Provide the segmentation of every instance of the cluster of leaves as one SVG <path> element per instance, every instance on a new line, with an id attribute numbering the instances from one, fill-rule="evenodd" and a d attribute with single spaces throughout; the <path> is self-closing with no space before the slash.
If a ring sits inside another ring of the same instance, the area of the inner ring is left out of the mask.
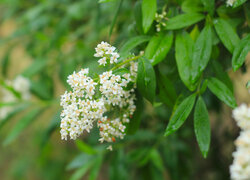
<path id="1" fill-rule="evenodd" d="M 58 179 L 69 178 L 64 172 L 64 164 L 75 155 L 74 148 L 70 148 L 64 155 L 65 159 L 55 163 L 55 159 L 50 159 L 52 152 L 49 147 L 49 140 L 53 132 L 58 129 L 60 121 L 58 95 L 58 81 L 62 82 L 67 89 L 66 80 L 67 76 L 77 69 L 89 67 L 94 72 L 98 72 L 96 59 L 93 57 L 95 45 L 104 39 L 119 48 L 120 56 L 125 59 L 132 52 L 136 54 L 144 50 L 144 56 L 139 59 L 137 85 L 137 110 L 128 127 L 126 139 L 115 144 L 113 153 L 107 152 L 103 146 L 96 144 L 98 133 L 94 131 L 83 141 L 79 140 L 75 142 L 80 152 L 66 168 L 68 170 L 76 169 L 70 179 L 79 179 L 88 173 L 89 179 L 96 179 L 99 172 L 107 176 L 106 169 L 102 166 L 108 164 L 109 179 L 163 179 L 167 177 L 174 179 L 193 179 L 198 176 L 195 170 L 199 165 L 192 165 L 193 147 L 192 134 L 193 130 L 203 156 L 207 156 L 211 138 L 209 117 L 207 109 L 216 109 L 219 103 L 215 96 L 220 100 L 232 108 L 236 107 L 232 83 L 226 72 L 232 69 L 235 71 L 244 66 L 245 58 L 250 49 L 250 37 L 249 33 L 250 19 L 250 3 L 245 0 L 238 0 L 233 7 L 227 7 L 225 1 L 219 0 L 125 0 L 100 0 L 99 2 L 91 0 L 47 0 L 38 2 L 34 0 L 3 0 L 0 5 L 2 13 L 1 22 L 16 19 L 17 30 L 8 37 L 0 38 L 0 45 L 7 47 L 6 52 L 1 61 L 1 80 L 9 78 L 10 60 L 10 55 L 17 45 L 22 45 L 33 61 L 21 74 L 31 80 L 31 91 L 35 98 L 28 102 L 16 102 L 12 113 L 0 122 L 0 128 L 4 127 L 15 116 L 21 113 L 25 113 L 8 133 L 7 138 L 3 141 L 3 145 L 9 145 L 20 135 L 22 131 L 47 110 L 53 111 L 51 122 L 46 122 L 46 129 L 40 129 L 37 134 L 41 151 L 42 176 L 46 179 Z M 167 15 L 166 27 L 158 33 L 155 27 L 155 12 L 162 12 L 163 7 L 166 11 Z M 222 174 L 222 169 L 218 169 L 220 179 L 228 178 L 228 173 Z M 181 130 L 177 131 L 189 117 L 193 117 L 194 122 L 187 121 Z M 214 165 L 222 166 L 215 158 Z M 7 105 L 0 102 L 0 108 Z M 149 105 L 144 99 L 148 100 L 153 106 Z"/>

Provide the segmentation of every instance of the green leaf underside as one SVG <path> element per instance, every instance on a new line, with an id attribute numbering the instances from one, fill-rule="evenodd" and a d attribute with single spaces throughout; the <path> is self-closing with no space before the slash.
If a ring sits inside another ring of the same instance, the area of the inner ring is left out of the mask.
<path id="1" fill-rule="evenodd" d="M 234 49 L 238 44 L 240 40 L 238 36 L 231 25 L 226 21 L 223 19 L 217 19 L 215 20 L 214 21 L 214 25 L 217 33 L 220 39 L 226 48 L 232 53 L 233 53 Z"/>
<path id="2" fill-rule="evenodd" d="M 142 96 L 144 97 L 152 103 L 153 103 L 155 97 L 156 85 L 156 79 L 154 70 L 149 60 L 143 57 L 139 59 L 138 67 L 137 82 L 137 87 Z"/>
<path id="3" fill-rule="evenodd" d="M 233 108 L 235 108 L 237 105 L 236 101 L 233 94 L 230 90 L 224 83 L 219 80 L 215 78 L 209 78 L 208 81 L 208 87 L 211 91 L 214 94 L 222 101 L 229 106 Z"/>
<path id="4" fill-rule="evenodd" d="M 188 33 L 184 32 L 177 34 L 176 40 L 175 43 L 175 50 L 176 50 L 175 54 L 177 65 L 178 71 L 181 79 L 183 83 L 187 86 L 190 91 L 192 91 L 194 90 L 196 86 L 191 82 L 192 64 L 192 58 L 193 42 L 191 38 Z"/>
<path id="5" fill-rule="evenodd" d="M 206 25 L 205 27 L 200 34 L 194 46 L 193 54 L 192 69 L 193 67 L 192 74 L 192 83 L 196 82 L 198 78 L 199 78 L 201 74 L 206 67 L 210 58 L 212 49 L 212 34 L 210 25 Z"/>
<path id="6" fill-rule="evenodd" d="M 143 21 L 142 26 L 143 24 L 143 30 L 145 34 L 147 33 L 151 26 L 154 20 L 156 11 L 157 9 L 157 4 L 156 0 L 143 0 L 142 3 L 142 17 Z"/>
<path id="7" fill-rule="evenodd" d="M 194 128 L 197 141 L 200 149 L 204 158 L 206 158 L 209 150 L 211 134 L 210 125 L 209 116 L 205 103 L 202 98 L 203 97 L 199 97 L 196 104 L 195 108 L 194 117 Z"/>
<path id="8" fill-rule="evenodd" d="M 234 2 L 233 7 L 234 8 L 235 8 L 241 5 L 247 1 L 248 0 L 238 0 Z"/>
<path id="9" fill-rule="evenodd" d="M 170 32 L 166 34 L 160 34 L 157 36 L 152 37 L 152 38 L 149 42 L 148 46 L 146 48 L 145 53 L 145 57 L 149 59 L 152 65 L 155 65 L 161 62 L 166 56 L 170 49 L 172 45 L 173 39 L 173 34 L 174 33 Z"/>
<path id="10" fill-rule="evenodd" d="M 178 15 L 168 20 L 166 24 L 166 29 L 169 30 L 174 30 L 183 28 L 189 26 L 198 22 L 205 18 L 205 16 L 201 14 L 195 13 L 186 13 L 188 14 L 184 14 Z"/>
<path id="11" fill-rule="evenodd" d="M 196 96 L 195 94 L 192 94 L 181 102 L 172 115 L 165 132 L 165 136 L 167 136 L 171 134 L 180 128 L 182 125 L 186 120 L 191 112 L 194 105 L 195 100 Z"/>
<path id="12" fill-rule="evenodd" d="M 241 40 L 238 46 L 237 45 L 235 49 L 234 49 L 232 61 L 232 66 L 234 71 L 235 71 L 241 67 L 245 60 L 247 55 L 250 50 L 250 34 L 249 34 Z"/>

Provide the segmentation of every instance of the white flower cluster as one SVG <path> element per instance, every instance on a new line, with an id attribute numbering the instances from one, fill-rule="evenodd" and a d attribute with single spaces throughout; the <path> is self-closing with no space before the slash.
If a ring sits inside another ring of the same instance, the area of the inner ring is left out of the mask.
<path id="1" fill-rule="evenodd" d="M 94 79 L 88 76 L 90 70 L 86 69 L 83 69 L 77 73 L 74 72 L 73 74 L 69 76 L 67 82 L 72 87 L 72 92 L 65 92 L 65 94 L 61 96 L 61 105 L 63 109 L 61 113 L 61 138 L 67 140 L 68 135 L 71 139 L 75 139 L 81 135 L 85 129 L 88 133 L 94 126 L 95 122 L 100 132 L 100 137 L 99 141 L 102 143 L 105 141 L 110 143 L 115 142 L 117 138 L 123 139 L 125 135 L 125 127 L 124 123 L 129 123 L 129 119 L 133 114 L 136 108 L 135 103 L 135 99 L 136 99 L 134 91 L 137 72 L 137 63 L 133 62 L 129 62 L 129 70 L 127 69 L 126 73 L 116 74 L 112 71 L 107 71 L 100 74 L 98 78 Z M 102 57 L 102 61 L 104 62 L 103 58 L 106 58 L 104 63 L 100 63 L 100 65 L 104 65 L 108 62 L 106 60 L 109 60 L 110 64 L 114 63 L 118 61 L 119 53 L 114 52 L 115 48 L 105 42 L 101 42 L 97 47 L 95 57 Z M 112 145 L 107 148 L 112 150 Z"/>
<path id="2" fill-rule="evenodd" d="M 99 43 L 95 49 L 96 53 L 93 55 L 96 57 L 100 57 L 102 58 L 98 60 L 98 62 L 99 64 L 104 66 L 109 62 L 111 64 L 116 63 L 118 62 L 118 58 L 121 56 L 116 52 L 115 51 L 116 48 L 112 46 L 106 42 L 103 42 L 103 40 L 100 44 Z"/>
<path id="3" fill-rule="evenodd" d="M 231 179 L 234 180 L 246 180 L 250 179 L 250 108 L 245 104 L 243 104 L 237 108 L 233 111 L 233 116 L 237 123 L 237 124 L 242 130 L 240 133 L 240 135 L 235 142 L 236 147 L 236 151 L 233 154 L 234 159 L 233 163 L 230 167 Z"/>
<path id="4" fill-rule="evenodd" d="M 162 25 L 164 28 L 166 25 L 166 20 L 168 20 L 166 12 L 163 10 L 162 14 L 160 14 L 156 13 L 155 15 L 155 19 L 157 23 L 156 26 L 156 31 L 158 32 L 162 31 L 161 30 Z"/>
<path id="5" fill-rule="evenodd" d="M 233 6 L 234 4 L 237 0 L 227 0 L 226 4 L 228 5 L 226 6 Z"/>
<path id="6" fill-rule="evenodd" d="M 28 79 L 20 75 L 19 75 L 12 81 L 7 81 L 5 82 L 7 86 L 12 87 L 16 92 L 20 94 L 22 100 L 26 100 L 30 99 L 30 83 Z M 13 103 L 18 101 L 18 99 L 11 91 L 6 89 L 7 88 L 2 87 L 0 90 L 1 93 L 0 102 L 5 103 Z M 13 110 L 14 106 L 6 105 L 7 106 L 0 107 L 0 119 L 3 119 Z"/>

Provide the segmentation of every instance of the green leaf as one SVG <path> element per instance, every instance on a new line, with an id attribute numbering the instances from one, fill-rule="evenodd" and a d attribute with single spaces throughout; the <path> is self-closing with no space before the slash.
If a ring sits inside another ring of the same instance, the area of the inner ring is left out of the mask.
<path id="1" fill-rule="evenodd" d="M 186 0 L 182 3 L 181 7 L 183 12 L 187 13 L 198 12 L 202 12 L 203 10 L 202 4 L 201 4 L 199 0 Z"/>
<path id="2" fill-rule="evenodd" d="M 86 174 L 93 164 L 93 162 L 89 162 L 91 163 L 87 163 L 83 165 L 83 166 L 76 170 L 70 178 L 70 180 L 78 180 L 82 179 L 85 174 Z"/>
<path id="3" fill-rule="evenodd" d="M 148 46 L 146 48 L 145 53 L 145 57 L 149 59 L 152 65 L 155 65 L 162 61 L 166 56 L 170 49 L 172 45 L 173 39 L 173 34 L 174 33 L 170 32 L 166 34 L 160 34 L 153 37 L 151 39 L 149 42 Z"/>
<path id="4" fill-rule="evenodd" d="M 194 128 L 197 141 L 200 149 L 204 158 L 206 158 L 209 150 L 211 134 L 209 116 L 205 103 L 202 98 L 203 97 L 199 97 L 195 107 L 194 118 Z"/>
<path id="5" fill-rule="evenodd" d="M 189 89 L 191 91 L 195 90 L 195 86 L 196 87 L 192 82 L 191 80 L 192 66 L 192 58 L 193 42 L 191 38 L 188 33 L 184 32 L 177 35 L 175 43 L 175 54 L 177 65 L 178 70 L 180 77 L 183 82 Z"/>
<path id="6" fill-rule="evenodd" d="M 22 74 L 22 75 L 26 77 L 30 77 L 38 73 L 43 70 L 46 66 L 47 65 L 47 61 L 45 60 L 36 60 L 27 68 L 26 68 Z"/>
<path id="7" fill-rule="evenodd" d="M 85 165 L 86 164 L 90 164 L 88 163 L 94 162 L 96 157 L 95 156 L 84 153 L 78 155 L 67 165 L 66 170 L 70 170 L 78 168 Z"/>
<path id="8" fill-rule="evenodd" d="M 90 146 L 82 141 L 78 139 L 75 141 L 75 142 L 79 150 L 81 150 L 81 151 L 91 155 L 92 154 L 96 154 L 96 151 Z"/>
<path id="9" fill-rule="evenodd" d="M 122 46 L 120 50 L 120 54 L 122 57 L 126 57 L 132 49 L 145 42 L 149 41 L 151 38 L 150 36 L 140 35 L 142 36 L 137 36 L 130 39 Z"/>
<path id="10" fill-rule="evenodd" d="M 231 91 L 232 93 L 233 91 L 233 84 L 227 72 L 218 61 L 214 60 L 212 62 L 212 68 L 215 73 L 217 78 L 225 84 Z"/>
<path id="11" fill-rule="evenodd" d="M 212 34 L 210 25 L 206 25 L 205 27 L 200 34 L 194 46 L 193 55 L 192 68 L 193 66 L 192 75 L 192 83 L 196 82 L 200 76 L 203 71 L 206 67 L 210 58 L 212 49 Z"/>
<path id="12" fill-rule="evenodd" d="M 109 39 L 111 37 L 115 23 L 116 23 L 117 17 L 121 8 L 123 1 L 124 0 L 119 0 L 115 14 L 113 19 L 111 25 L 109 33 Z M 99 2 L 100 4 L 100 1 Z"/>
<path id="13" fill-rule="evenodd" d="M 35 120 L 36 117 L 40 114 L 42 110 L 39 108 L 35 108 L 37 109 L 34 109 L 30 112 L 29 112 L 17 122 L 13 129 L 11 130 L 7 137 L 4 141 L 3 144 L 4 146 L 8 145 L 15 140 L 18 136 L 27 126 L 31 124 L 33 120 Z"/>
<path id="14" fill-rule="evenodd" d="M 214 94 L 222 101 L 229 106 L 233 108 L 237 107 L 237 104 L 233 94 L 224 83 L 219 80 L 215 78 L 209 78 L 208 81 L 208 87 L 211 91 Z"/>
<path id="15" fill-rule="evenodd" d="M 191 37 L 193 41 L 196 41 L 197 39 L 200 34 L 199 28 L 197 24 L 196 24 L 190 33 L 190 37 Z"/>
<path id="16" fill-rule="evenodd" d="M 193 108 L 196 96 L 197 95 L 193 94 L 183 100 L 173 113 L 171 116 L 171 117 L 165 132 L 165 136 L 167 136 L 171 134 L 180 128 L 185 121 L 188 117 Z"/>
<path id="17" fill-rule="evenodd" d="M 186 13 L 188 14 L 184 14 L 178 15 L 168 20 L 166 24 L 166 29 L 168 30 L 172 30 L 179 29 L 189 26 L 198 22 L 205 18 L 205 16 L 201 14 L 195 13 Z"/>
<path id="18" fill-rule="evenodd" d="M 133 12 L 134 12 L 134 16 L 137 29 L 139 33 L 139 34 L 143 34 L 142 19 L 142 14 L 141 3 L 142 5 L 141 1 L 136 1 Z"/>
<path id="19" fill-rule="evenodd" d="M 120 75 L 121 76 L 127 73 L 131 73 L 130 72 L 127 68 L 121 68 L 114 70 L 112 73 L 116 75 Z"/>
<path id="20" fill-rule="evenodd" d="M 238 44 L 240 40 L 237 34 L 232 27 L 228 22 L 220 18 L 221 19 L 218 19 L 214 20 L 214 25 L 217 33 L 222 42 L 227 49 L 228 49 L 232 54 L 235 48 Z"/>
<path id="21" fill-rule="evenodd" d="M 103 156 L 99 155 L 96 159 L 91 170 L 90 171 L 89 176 L 89 180 L 93 180 L 97 179 L 99 173 L 103 160 Z"/>
<path id="22" fill-rule="evenodd" d="M 156 11 L 157 9 L 157 4 L 156 0 L 143 0 L 142 3 L 142 16 L 143 24 L 142 22 L 144 33 L 146 34 L 150 28 L 154 20 Z"/>
<path id="23" fill-rule="evenodd" d="M 12 49 L 9 49 L 3 57 L 1 61 L 2 68 L 1 66 L 2 72 L 2 74 L 5 78 L 7 76 L 9 63 L 10 55 Z"/>
<path id="24" fill-rule="evenodd" d="M 13 111 L 10 112 L 5 118 L 1 119 L 0 120 L 0 129 L 13 117 L 17 114 L 30 106 L 30 104 L 22 104 L 16 107 L 14 107 Z"/>
<path id="25" fill-rule="evenodd" d="M 250 34 L 249 34 L 241 40 L 238 46 L 237 45 L 235 49 L 234 49 L 232 61 L 232 66 L 234 71 L 235 71 L 241 67 L 245 60 L 247 55 L 250 50 Z"/>
<path id="26" fill-rule="evenodd" d="M 43 134 L 42 138 L 41 139 L 41 147 L 44 147 L 45 145 L 48 141 L 51 135 L 56 129 L 56 128 L 60 127 L 60 125 L 61 117 L 60 119 L 61 110 L 57 112 L 56 112 L 52 118 L 49 125 L 48 126 L 48 127 Z"/>
<path id="27" fill-rule="evenodd" d="M 236 0 L 233 4 L 233 8 L 235 8 L 241 5 L 247 1 L 248 0 Z"/>
<path id="28" fill-rule="evenodd" d="M 151 161 L 155 166 L 157 168 L 161 171 L 164 171 L 164 167 L 162 158 L 160 154 L 157 150 L 157 148 L 156 150 L 155 148 L 151 150 L 149 156 L 150 154 L 150 159 Z"/>
<path id="29" fill-rule="evenodd" d="M 118 0 L 99 0 L 98 3 L 104 3 L 116 1 Z"/>
<path id="30" fill-rule="evenodd" d="M 162 102 L 166 104 L 167 106 L 172 108 L 174 105 L 177 98 L 177 96 L 176 91 L 172 82 L 165 76 L 163 76 L 159 71 L 157 74 L 157 86 L 159 89 L 159 93 L 158 95 Z"/>
<path id="31" fill-rule="evenodd" d="M 214 12 L 215 2 L 215 0 L 201 0 L 201 2 L 202 2 L 204 6 L 206 11 L 209 12 L 210 15 L 212 16 Z"/>
<path id="32" fill-rule="evenodd" d="M 131 117 L 130 121 L 127 126 L 126 129 L 127 134 L 135 134 L 136 132 L 139 128 L 141 122 L 141 118 L 144 107 L 143 100 L 139 93 L 137 93 L 135 105 L 136 105 L 136 109 L 134 113 L 132 119 Z"/>
<path id="33" fill-rule="evenodd" d="M 146 98 L 148 100 L 153 104 L 155 96 L 156 90 L 156 79 L 154 70 L 151 64 L 148 59 L 144 58 L 140 58 L 139 60 L 138 67 L 137 81 L 137 85 L 138 89 L 142 96 Z"/>

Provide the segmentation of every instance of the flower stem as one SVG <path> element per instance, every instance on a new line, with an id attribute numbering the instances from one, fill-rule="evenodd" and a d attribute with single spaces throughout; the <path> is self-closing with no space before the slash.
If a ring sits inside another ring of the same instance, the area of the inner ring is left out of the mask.
<path id="1" fill-rule="evenodd" d="M 139 59 L 139 58 L 143 56 L 141 55 L 137 55 L 139 56 L 135 56 L 124 61 L 118 64 L 109 71 L 111 71 L 115 70 L 124 65 L 132 61 Z"/>

